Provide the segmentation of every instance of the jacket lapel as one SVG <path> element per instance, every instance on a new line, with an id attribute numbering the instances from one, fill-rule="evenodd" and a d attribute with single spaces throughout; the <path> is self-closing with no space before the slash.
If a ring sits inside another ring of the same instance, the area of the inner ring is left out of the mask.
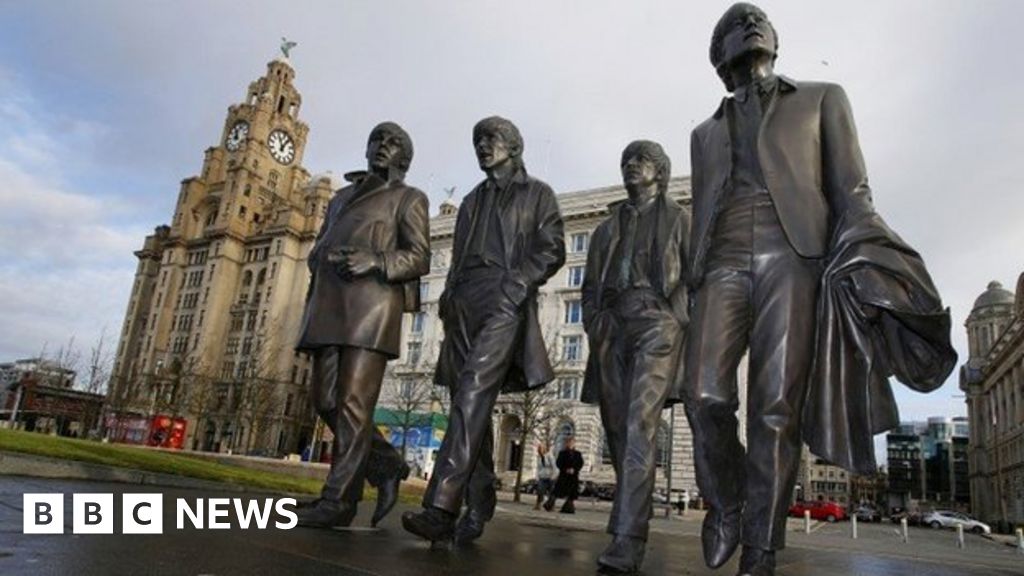
<path id="1" fill-rule="evenodd" d="M 530 186 L 524 169 L 520 169 L 511 179 L 504 194 L 500 195 L 495 205 L 498 212 L 498 222 L 504 243 L 506 263 L 511 266 L 516 238 L 519 232 L 519 223 L 521 211 L 518 205 L 528 199 Z"/>
<path id="2" fill-rule="evenodd" d="M 661 250 L 659 254 L 661 266 L 659 271 L 662 291 L 664 296 L 670 297 L 669 278 L 674 275 L 673 269 L 678 266 L 677 262 L 679 258 L 678 249 L 678 242 L 674 241 L 673 234 L 681 209 L 678 205 L 668 200 L 662 193 L 658 200 L 658 219 L 656 233 L 656 246 Z"/>
<path id="3" fill-rule="evenodd" d="M 797 90 L 797 83 L 793 80 L 782 75 L 776 75 L 777 81 L 776 92 L 764 114 L 758 133 L 757 141 L 759 161 L 763 169 L 765 165 L 763 160 L 760 156 L 760 152 L 764 135 L 770 128 L 770 124 L 780 101 L 793 91 Z"/>
<path id="4" fill-rule="evenodd" d="M 349 208 L 386 189 L 390 188 L 394 182 L 388 182 L 373 174 L 369 174 L 357 185 L 356 189 L 346 204 L 345 208 Z"/>
<path id="5" fill-rule="evenodd" d="M 599 286 L 604 286 L 606 281 L 608 272 L 610 268 L 615 250 L 620 240 L 621 229 L 620 224 L 620 216 L 622 202 L 618 202 L 610 208 L 610 215 L 609 232 L 608 236 L 609 240 L 602 259 L 603 263 L 600 275 L 600 281 Z"/>

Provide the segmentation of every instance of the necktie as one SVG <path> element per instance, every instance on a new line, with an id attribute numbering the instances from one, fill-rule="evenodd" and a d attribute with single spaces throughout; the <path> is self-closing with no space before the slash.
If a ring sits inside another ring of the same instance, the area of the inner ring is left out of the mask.
<path id="1" fill-rule="evenodd" d="M 632 204 L 627 203 L 623 206 L 622 213 L 623 217 L 622 230 L 621 257 L 619 264 L 619 270 L 617 287 L 620 291 L 628 289 L 631 283 L 632 260 L 635 246 L 638 211 Z"/>
<path id="2" fill-rule="evenodd" d="M 487 258 L 487 240 L 497 188 L 493 182 L 488 180 L 483 190 L 480 200 L 480 210 L 477 225 L 480 231 L 477 236 L 477 240 L 476 253 L 485 259 Z"/>

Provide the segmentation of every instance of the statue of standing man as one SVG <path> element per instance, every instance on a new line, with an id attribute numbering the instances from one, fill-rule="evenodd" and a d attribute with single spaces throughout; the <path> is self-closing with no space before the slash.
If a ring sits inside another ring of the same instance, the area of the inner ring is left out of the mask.
<path id="1" fill-rule="evenodd" d="M 312 275 L 297 349 L 313 356 L 312 397 L 315 410 L 334 434 L 331 466 L 319 500 L 297 512 L 300 525 L 326 528 L 350 525 L 362 496 L 364 479 L 378 488 L 378 500 L 372 521 L 374 525 L 395 506 L 400 481 L 409 475 L 409 467 L 374 425 L 373 416 L 388 361 L 399 357 L 402 312 L 418 310 L 419 278 L 430 270 L 428 199 L 423 192 L 403 182 L 413 156 L 412 140 L 396 123 L 384 122 L 375 127 L 369 136 L 366 153 L 369 171 L 357 173 L 354 183 L 339 190 L 329 202 L 325 219 L 307 261 Z"/>
<path id="2" fill-rule="evenodd" d="M 873 435 L 899 424 L 888 378 L 891 374 L 920 391 L 938 388 L 957 361 L 949 342 L 949 318 L 918 254 L 892 232 L 875 212 L 850 107 L 842 87 L 832 84 L 795 81 L 774 73 L 778 43 L 775 29 L 759 7 L 741 2 L 728 9 L 714 28 L 709 57 L 730 93 L 713 115 L 692 132 L 693 229 L 691 244 L 691 281 L 695 294 L 685 362 L 685 403 L 693 435 L 698 486 L 710 509 L 702 526 L 704 561 L 714 569 L 727 562 L 741 542 L 740 575 L 774 575 L 775 552 L 784 547 L 787 510 L 792 496 L 803 441 L 816 455 L 855 472 L 874 472 Z M 749 352 L 746 448 L 737 433 L 737 368 L 743 354 Z"/>
<path id="3" fill-rule="evenodd" d="M 480 121 L 473 129 L 473 142 L 480 167 L 487 177 L 468 194 L 459 209 L 454 233 L 452 262 L 438 309 L 446 331 L 435 376 L 436 384 L 447 386 L 452 396 L 449 423 L 423 501 L 424 511 L 403 515 L 403 524 L 408 531 L 433 542 L 455 539 L 456 543 L 468 543 L 480 537 L 495 508 L 492 414 L 498 395 L 542 386 L 555 379 L 538 321 L 537 289 L 561 268 L 565 259 L 563 224 L 554 192 L 547 184 L 528 175 L 522 161 L 523 140 L 517 127 L 507 119 L 491 116 Z M 465 500 L 466 510 L 455 526 Z"/>
<path id="4" fill-rule="evenodd" d="M 642 140 L 630 143 L 622 153 L 621 172 L 629 197 L 611 208 L 609 217 L 596 228 L 591 241 L 582 288 L 583 320 L 591 345 L 581 401 L 598 404 L 617 479 L 615 497 L 607 529 L 614 539 L 597 561 L 602 570 L 617 573 L 632 573 L 640 569 L 644 555 L 652 507 L 656 465 L 656 441 L 662 410 L 670 400 L 679 401 L 679 362 L 689 313 L 685 269 L 690 215 L 667 194 L 671 170 L 670 160 L 658 143 Z"/>

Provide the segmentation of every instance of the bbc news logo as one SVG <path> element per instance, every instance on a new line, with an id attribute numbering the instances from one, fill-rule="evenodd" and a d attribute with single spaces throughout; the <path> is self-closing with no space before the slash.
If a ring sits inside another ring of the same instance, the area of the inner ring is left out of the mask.
<path id="1" fill-rule="evenodd" d="M 240 529 L 266 529 L 271 526 L 285 530 L 294 528 L 297 524 L 297 516 L 293 509 L 297 500 L 290 498 L 277 499 L 203 498 L 194 499 L 176 498 L 175 503 L 175 526 L 178 531 L 189 527 L 197 529 L 230 529 L 232 516 Z M 72 534 L 115 534 L 115 518 L 114 495 L 105 493 L 77 493 L 72 495 Z M 120 525 L 122 534 L 162 534 L 164 527 L 163 494 L 125 493 L 121 497 Z M 60 493 L 24 493 L 23 498 L 23 534 L 63 534 L 65 529 L 64 514 L 65 495 Z M 270 523 L 276 512 L 277 519 Z"/>

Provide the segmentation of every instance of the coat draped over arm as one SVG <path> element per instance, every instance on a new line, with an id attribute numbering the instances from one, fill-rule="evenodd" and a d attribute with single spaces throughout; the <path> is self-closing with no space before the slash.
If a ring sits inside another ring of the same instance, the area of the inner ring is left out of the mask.
<path id="1" fill-rule="evenodd" d="M 803 411 L 803 437 L 814 454 L 853 472 L 864 474 L 876 472 L 873 436 L 899 425 L 898 411 L 889 381 L 890 375 L 917 392 L 930 392 L 941 386 L 954 368 L 958 357 L 950 342 L 951 319 L 948 308 L 943 308 L 940 297 L 919 254 L 907 245 L 872 209 L 847 211 L 835 227 L 818 299 L 818 329 L 815 360 Z"/>

